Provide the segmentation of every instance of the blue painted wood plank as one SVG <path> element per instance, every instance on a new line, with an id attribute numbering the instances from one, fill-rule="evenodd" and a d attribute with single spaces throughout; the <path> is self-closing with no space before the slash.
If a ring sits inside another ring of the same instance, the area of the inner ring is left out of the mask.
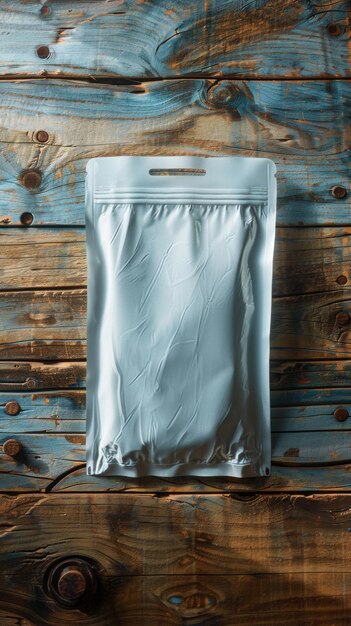
<path id="1" fill-rule="evenodd" d="M 3 108 L 0 135 L 2 141 L 0 157 L 0 226 L 20 225 L 22 212 L 33 212 L 33 225 L 84 225 L 85 165 L 89 157 L 119 154 L 193 154 L 213 156 L 231 155 L 271 157 L 277 164 L 278 199 L 277 210 L 277 226 L 324 225 L 349 224 L 350 195 L 336 199 L 332 193 L 333 186 L 340 185 L 349 190 L 351 81 L 221 81 L 217 84 L 210 80 L 187 79 L 143 83 L 141 91 L 133 94 L 133 88 L 87 84 L 77 81 L 0 81 L 0 97 Z M 38 169 L 42 180 L 36 189 L 29 189 L 24 185 L 22 175 L 28 169 Z M 46 144 L 37 143 L 36 134 L 37 130 L 45 130 L 50 134 Z"/>
<path id="2" fill-rule="evenodd" d="M 21 443 L 21 452 L 15 457 L 10 457 L 2 451 L 2 445 L 9 438 L 8 434 L 0 433 L 0 471 L 2 475 L 2 490 L 10 490 L 16 488 L 17 491 L 30 490 L 47 487 L 54 481 L 58 481 L 60 477 L 83 467 L 85 463 L 85 434 L 34 434 L 22 433 L 16 437 Z M 307 433 L 291 432 L 278 432 L 272 434 L 272 463 L 278 467 L 295 468 L 295 472 L 290 472 L 291 487 L 295 480 L 295 485 L 301 481 L 304 475 L 305 467 L 309 468 L 309 477 L 313 477 L 312 482 L 308 488 L 318 488 L 319 482 L 319 473 L 314 466 L 321 465 L 331 467 L 336 464 L 340 465 L 339 470 L 339 479 L 345 484 L 345 473 L 351 462 L 351 449 L 348 436 L 342 431 L 313 432 L 309 437 Z M 269 484 L 270 488 L 274 483 L 274 474 Z M 276 480 L 282 479 L 277 470 Z M 285 486 L 281 481 L 281 488 L 285 490 Z M 255 479 L 257 485 L 263 482 Z M 110 484 L 113 485 L 113 477 Z"/>
<path id="3" fill-rule="evenodd" d="M 296 0 L 253 1 L 244 4 L 238 0 L 214 0 L 210 3 L 200 3 L 195 0 L 162 1 L 148 0 L 141 2 L 112 0 L 107 3 L 101 0 L 96 2 L 59 0 L 43 5 L 33 0 L 12 6 L 4 4 L 0 12 L 2 31 L 0 42 L 1 72 L 3 76 L 14 74 L 63 76 L 164 77 L 187 76 L 207 74 L 217 76 L 315 77 L 350 76 L 348 49 L 350 34 L 348 26 L 349 6 L 346 0 L 321 0 L 318 4 Z"/>

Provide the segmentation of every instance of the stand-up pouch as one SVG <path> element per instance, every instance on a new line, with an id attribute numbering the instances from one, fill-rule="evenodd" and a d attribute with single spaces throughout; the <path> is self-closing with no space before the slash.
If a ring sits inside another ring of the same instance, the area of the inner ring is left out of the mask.
<path id="1" fill-rule="evenodd" d="M 184 475 L 245 477 L 271 475 L 271 451 L 269 361 L 273 255 L 276 213 L 276 165 L 268 158 L 167 156 L 116 156 L 92 158 L 87 162 L 86 191 L 86 245 L 88 272 L 87 309 L 87 393 L 86 404 L 87 438 L 86 449 L 87 473 L 136 477 L 146 475 L 165 477 Z"/>

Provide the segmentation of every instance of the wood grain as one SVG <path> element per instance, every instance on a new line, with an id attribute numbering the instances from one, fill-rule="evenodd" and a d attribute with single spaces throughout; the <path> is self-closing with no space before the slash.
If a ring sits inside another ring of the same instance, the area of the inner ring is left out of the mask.
<path id="1" fill-rule="evenodd" d="M 62 360 L 81 359 L 86 357 L 86 289 L 70 290 L 14 291 L 0 292 L 0 308 L 4 326 L 0 331 L 0 359 Z M 274 298 L 272 309 L 271 358 L 281 360 L 292 359 L 311 360 L 315 359 L 350 358 L 351 332 L 350 320 L 340 325 L 337 316 L 341 313 L 351 316 L 351 299 L 349 290 L 336 290 L 317 295 L 311 294 Z"/>
<path id="2" fill-rule="evenodd" d="M 59 76 L 114 77 L 158 77 L 202 75 L 225 76 L 270 76 L 283 77 L 350 76 L 347 45 L 349 40 L 348 19 L 348 2 L 323 0 L 317 4 L 290 0 L 270 0 L 263 4 L 257 0 L 245 5 L 235 0 L 213 0 L 210 4 L 184 0 L 155 2 L 151 0 L 133 2 L 114 0 L 107 2 L 72 2 L 69 12 L 64 0 L 48 4 L 49 12 L 44 14 L 39 3 L 27 0 L 24 4 L 1 8 L 0 18 L 3 29 L 0 48 L 1 72 L 3 76 L 14 74 Z M 38 58 L 36 51 L 39 45 L 49 47 L 47 58 Z M 339 36 L 331 36 L 328 26 L 337 23 L 341 31 Z"/>
<path id="3" fill-rule="evenodd" d="M 0 229 L 0 262 L 2 266 L 2 275 L 0 290 L 28 288 L 45 288 L 86 287 L 87 279 L 86 244 L 84 227 L 59 229 L 50 227 L 32 228 L 22 228 Z M 276 232 L 273 266 L 273 296 L 280 296 L 333 291 L 337 290 L 341 293 L 348 293 L 351 277 L 350 269 L 351 253 L 351 226 L 340 227 L 288 228 L 277 227 Z"/>
<path id="4" fill-rule="evenodd" d="M 350 191 L 349 174 L 351 80 L 301 81 L 246 81 L 199 79 L 173 80 L 144 82 L 136 88 L 131 87 L 85 83 L 80 81 L 44 80 L 0 81 L 0 97 L 2 104 L 0 168 L 0 225 L 5 226 L 21 225 L 21 215 L 24 211 L 31 212 L 34 218 L 31 228 L 37 225 L 84 225 L 85 168 L 88 158 L 123 154 L 189 154 L 209 156 L 233 155 L 270 157 L 276 162 L 278 190 L 277 226 L 326 225 L 349 225 L 349 196 L 338 200 L 330 193 L 334 185 L 341 185 Z M 27 189 L 21 182 L 22 172 L 35 168 L 41 172 L 41 184 L 35 190 Z M 47 144 L 37 143 L 35 132 L 45 130 L 50 134 Z"/>
<path id="5" fill-rule="evenodd" d="M 351 607 L 344 590 L 350 575 L 351 503 L 349 494 L 277 495 L 256 494 L 249 496 L 234 494 L 166 494 L 162 497 L 127 494 L 66 494 L 1 496 L 2 551 L 0 577 L 0 598 L 3 612 L 20 616 L 38 626 L 55 625 L 67 620 L 71 624 L 84 622 L 93 626 L 109 626 L 118 618 L 120 624 L 175 624 L 202 619 L 205 624 L 239 624 L 251 626 L 255 614 L 255 624 L 269 626 L 277 620 L 285 624 L 302 624 L 347 625 L 347 612 Z M 100 588 L 93 610 L 87 614 L 60 608 L 45 591 L 43 581 L 57 558 L 73 554 L 92 560 L 97 566 Z"/>
<path id="6" fill-rule="evenodd" d="M 85 437 L 84 433 L 66 434 L 20 433 L 14 437 L 21 443 L 21 452 L 15 457 L 8 456 L 3 449 L 4 442 L 10 438 L 8 434 L 0 433 L 0 467 L 2 490 L 29 491 L 50 490 L 58 481 L 77 470 L 82 470 L 85 463 Z M 321 480 L 315 466 L 331 467 L 337 465 L 341 480 L 345 482 L 345 476 L 351 463 L 350 430 L 312 431 L 312 434 L 290 431 L 272 432 L 272 460 L 277 481 L 281 489 L 290 489 L 304 482 L 304 487 L 307 491 L 321 487 Z M 224 484 L 232 483 L 240 489 L 249 487 L 253 489 L 268 488 L 273 489 L 277 486 L 274 477 L 266 480 L 254 479 L 231 479 Z M 114 479 L 109 477 L 104 482 L 103 477 L 96 477 L 93 484 L 114 485 Z M 281 475 L 279 467 L 291 469 L 286 475 L 290 477 L 287 482 L 284 478 L 284 471 Z M 310 479 L 311 472 L 305 473 L 305 468 L 314 469 L 314 477 Z M 170 483 L 169 479 L 157 483 Z M 206 478 L 205 483 L 212 482 Z"/>
<path id="7" fill-rule="evenodd" d="M 85 432 L 85 390 L 54 390 L 45 392 L 11 393 L 0 393 L 0 433 L 80 433 Z M 339 389 L 321 389 L 297 390 L 271 391 L 271 426 L 272 432 L 350 430 L 351 422 L 348 418 L 343 421 L 337 420 L 334 415 L 335 410 L 341 406 L 351 413 L 350 392 L 350 386 Z M 19 412 L 15 415 L 7 413 L 6 407 L 9 402 L 18 402 Z M 287 406 L 282 405 L 282 400 L 296 402 Z M 312 404 L 318 400 L 321 404 Z M 323 401 L 330 404 L 322 404 Z"/>
<path id="8" fill-rule="evenodd" d="M 349 595 L 343 593 L 350 585 L 351 577 L 349 573 L 331 572 L 325 573 L 301 572 L 294 574 L 269 574 L 262 572 L 256 574 L 220 575 L 174 575 L 167 581 L 164 576 L 113 576 L 101 574 L 101 592 L 108 602 L 100 602 L 96 610 L 90 614 L 62 609 L 38 591 L 35 607 L 27 583 L 23 594 L 5 594 L 1 601 L 0 617 L 2 626 L 52 626 L 69 621 L 70 626 L 82 624 L 86 626 L 110 626 L 116 622 L 120 626 L 177 626 L 181 623 L 187 624 L 196 619 L 206 626 L 258 626 L 270 626 L 282 623 L 286 626 L 341 626 L 349 626 L 350 603 Z M 40 581 L 35 580 L 35 589 L 40 590 Z"/>
<path id="9" fill-rule="evenodd" d="M 278 399 L 285 393 L 295 400 L 289 404 L 299 404 L 299 398 L 307 405 L 317 401 L 321 403 L 325 397 L 332 401 L 332 394 L 336 393 L 335 398 L 338 402 L 343 398 L 349 398 L 349 389 L 351 373 L 351 360 L 297 361 L 284 361 L 271 360 L 271 389 L 273 393 L 273 406 L 280 406 L 284 403 Z M 42 362 L 38 361 L 0 361 L 0 391 L 16 392 L 30 390 L 35 391 L 49 389 L 80 389 L 86 386 L 86 365 L 85 361 Z"/>

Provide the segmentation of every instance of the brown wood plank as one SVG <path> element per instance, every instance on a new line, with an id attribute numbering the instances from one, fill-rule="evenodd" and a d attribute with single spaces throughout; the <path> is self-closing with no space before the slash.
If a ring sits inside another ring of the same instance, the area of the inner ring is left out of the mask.
<path id="1" fill-rule="evenodd" d="M 314 573 L 297 573 L 271 574 L 205 575 L 173 575 L 167 579 L 163 576 L 152 575 L 148 577 L 100 574 L 101 594 L 104 598 L 91 614 L 61 608 L 42 592 L 40 579 L 36 578 L 34 573 L 28 577 L 36 589 L 36 603 L 34 609 L 28 579 L 21 593 L 1 593 L 0 598 L 0 617 L 2 626 L 56 626 L 62 623 L 81 624 L 84 617 L 84 626 L 138 626 L 176 626 L 194 623 L 210 626 L 271 626 L 275 623 L 290 626 L 348 626 L 351 607 L 349 596 L 344 590 L 350 587 L 351 575 L 343 572 Z"/>
<path id="2" fill-rule="evenodd" d="M 0 224 L 5 227 L 21 224 L 22 212 L 32 212 L 34 225 L 84 225 L 85 168 L 88 158 L 123 154 L 184 154 L 210 156 L 232 155 L 270 157 L 277 163 L 278 200 L 277 223 L 281 226 L 349 224 L 350 197 L 336 198 L 332 195 L 333 186 L 340 185 L 349 190 L 350 126 L 349 106 L 351 87 L 351 80 L 303 81 L 220 81 L 190 78 L 181 80 L 152 81 L 133 87 L 84 83 L 80 81 L 44 80 L 0 81 L 0 99 L 2 103 L 0 130 L 1 149 L 0 158 Z M 30 168 L 39 170 L 38 187 L 29 190 L 23 183 L 23 173 Z M 35 135 L 40 129 L 48 132 L 48 142 L 40 143 Z"/>
<path id="3" fill-rule="evenodd" d="M 345 402 L 349 395 L 349 388 L 351 377 L 351 360 L 343 360 L 301 361 L 282 361 L 272 360 L 270 368 L 271 374 L 271 391 L 274 406 L 284 406 L 284 401 L 280 399 L 283 393 L 289 394 L 289 399 L 294 392 L 295 394 L 294 400 L 288 404 L 298 404 L 299 398 L 307 405 L 315 403 L 318 397 L 319 402 L 323 402 L 323 398 L 333 399 L 332 394 L 337 402 Z M 0 361 L 0 392 L 13 392 L 13 398 L 19 391 L 30 391 L 86 388 L 86 361 L 80 361 L 42 362 L 38 361 Z"/>
<path id="4" fill-rule="evenodd" d="M 350 76 L 348 57 L 349 30 L 348 25 L 349 6 L 345 0 L 322 0 L 317 4 L 306 3 L 301 0 L 273 0 L 263 3 L 256 0 L 244 5 L 236 0 L 213 0 L 209 3 L 186 0 L 155 2 L 151 0 L 132 2 L 117 0 L 106 2 L 72 1 L 68 10 L 65 0 L 59 0 L 43 5 L 32 0 L 14 6 L 5 4 L 1 9 L 0 18 L 3 29 L 0 48 L 0 72 L 3 76 L 14 74 L 64 76 L 81 75 L 86 77 L 97 76 L 131 77 L 213 75 L 292 77 L 337 76 Z M 44 46 L 48 48 L 38 52 L 38 48 Z"/>
<path id="5" fill-rule="evenodd" d="M 32 390 L 74 388 L 81 388 L 86 386 L 86 364 L 84 361 L 78 362 L 68 362 L 64 361 L 58 362 L 48 363 L 36 361 L 22 361 L 18 362 L 14 361 L 0 361 L 0 391 L 17 392 L 20 390 Z"/>
<path id="6" fill-rule="evenodd" d="M 0 358 L 4 360 L 30 359 L 35 360 L 64 360 L 81 359 L 86 357 L 86 289 L 74 290 L 13 291 L 0 293 L 0 308 L 4 327 L 0 331 Z M 324 293 L 274 298 L 272 309 L 271 358 L 281 360 L 292 359 L 311 360 L 315 359 L 350 358 L 351 298 L 349 289 L 337 290 Z"/>

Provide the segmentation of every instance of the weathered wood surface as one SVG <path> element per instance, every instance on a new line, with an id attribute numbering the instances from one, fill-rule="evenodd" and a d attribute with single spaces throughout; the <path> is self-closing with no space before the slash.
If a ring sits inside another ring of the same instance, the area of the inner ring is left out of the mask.
<path id="1" fill-rule="evenodd" d="M 84 227 L 59 229 L 50 227 L 32 228 L 14 227 L 10 229 L 0 228 L 0 250 L 1 276 L 0 291 L 11 289 L 85 287 L 87 282 L 86 243 Z M 351 257 L 351 226 L 343 227 L 287 228 L 277 227 L 274 253 L 273 296 L 284 296 L 333 291 L 348 292 L 351 279 L 350 265 Z"/>
<path id="2" fill-rule="evenodd" d="M 0 334 L 0 359 L 60 360 L 81 359 L 86 357 L 86 289 L 79 289 L 73 290 L 31 290 L 0 292 L 0 307 L 3 324 Z M 271 351 L 272 358 L 283 360 L 290 359 L 312 360 L 317 359 L 350 358 L 351 336 L 351 294 L 349 289 L 337 290 L 319 294 L 307 294 L 274 298 L 272 308 Z M 347 317 L 338 318 L 340 314 Z"/>
<path id="3" fill-rule="evenodd" d="M 298 404 L 301 399 L 301 404 L 322 403 L 324 398 L 333 399 L 331 394 L 336 394 L 335 398 L 338 402 L 342 399 L 349 398 L 349 388 L 351 376 L 351 360 L 344 360 L 300 361 L 271 361 L 271 392 L 274 406 L 281 406 L 281 392 L 291 399 L 289 404 Z M 77 389 L 84 388 L 86 383 L 86 361 L 69 361 L 51 362 L 29 361 L 0 361 L 0 391 L 15 391 L 58 389 Z"/>
<path id="4" fill-rule="evenodd" d="M 286 490 L 303 489 L 307 491 L 344 487 L 349 489 L 351 460 L 350 431 L 348 427 L 334 430 L 283 431 L 272 432 L 272 476 L 266 479 L 223 479 L 187 480 L 169 479 L 163 480 L 147 479 L 128 480 L 111 477 L 99 477 L 81 476 L 85 471 L 85 435 L 81 433 L 26 433 L 0 434 L 0 462 L 1 484 L 3 490 L 27 491 L 52 490 L 54 486 L 71 475 L 70 486 L 79 489 L 82 482 L 93 491 L 102 489 L 111 490 L 118 485 L 131 483 L 138 489 L 154 490 L 152 485 L 156 485 L 157 491 L 168 490 L 171 483 L 181 490 L 186 486 L 186 491 L 192 490 L 190 486 L 198 484 L 200 491 L 202 482 L 208 485 L 222 485 L 223 490 L 232 489 L 237 490 Z M 13 436 L 21 443 L 21 450 L 15 458 L 7 455 L 3 449 L 3 443 Z"/>
<path id="5" fill-rule="evenodd" d="M 85 390 L 57 390 L 42 392 L 32 392 L 20 393 L 14 391 L 10 393 L 0 393 L 0 433 L 80 433 L 85 432 Z M 272 432 L 283 433 L 307 431 L 318 431 L 347 430 L 351 429 L 351 421 L 347 417 L 343 422 L 336 419 L 334 413 L 337 408 L 344 407 L 351 415 L 350 392 L 350 387 L 343 388 L 298 390 L 271 391 L 271 424 Z M 16 402 L 18 406 L 18 414 L 7 414 L 6 405 L 10 402 Z M 296 400 L 296 405 L 282 406 L 281 400 Z M 312 404 L 325 401 L 330 404 Z"/>
<path id="6" fill-rule="evenodd" d="M 2 549 L 0 576 L 0 603 L 8 625 L 28 622 L 38 626 L 55 626 L 60 623 L 108 626 L 112 624 L 159 626 L 196 623 L 232 626 L 270 626 L 274 624 L 314 626 L 317 622 L 323 626 L 347 626 L 351 608 L 350 596 L 345 591 L 350 582 L 351 516 L 351 496 L 322 494 L 306 496 L 296 495 L 207 495 L 165 494 L 162 498 L 151 495 L 116 494 L 91 495 L 85 494 L 45 494 L 21 496 L 2 496 L 0 501 Z M 85 612 L 60 608 L 48 593 L 43 583 L 56 559 L 73 554 L 93 561 L 98 571 L 98 593 L 92 609 Z M 25 622 L 11 621 L 12 614 Z"/>
<path id="7" fill-rule="evenodd" d="M 167 581 L 164 576 L 147 576 L 147 584 L 144 576 L 117 576 L 101 575 L 101 591 L 107 599 L 107 606 L 101 601 L 96 611 L 89 614 L 65 610 L 53 605 L 41 592 L 34 608 L 27 583 L 23 595 L 6 594 L 1 602 L 0 617 L 2 626 L 55 626 L 62 624 L 92 626 L 110 626 L 115 623 L 119 626 L 176 626 L 190 624 L 196 619 L 201 621 L 196 623 L 206 626 L 270 626 L 277 623 L 286 626 L 349 626 L 349 617 L 351 606 L 349 596 L 344 590 L 350 588 L 351 574 L 337 572 L 319 573 L 301 572 L 297 574 L 269 574 L 265 573 L 238 575 L 174 575 Z M 37 580 L 36 589 L 41 585 Z"/>
<path id="8" fill-rule="evenodd" d="M 151 77 L 206 75 L 221 76 L 272 76 L 283 77 L 350 76 L 347 45 L 350 37 L 348 20 L 349 6 L 346 1 L 323 0 L 317 3 L 288 0 L 270 0 L 264 3 L 254 2 L 244 5 L 237 0 L 214 0 L 210 3 L 200 3 L 195 0 L 178 0 L 146 1 L 114 0 L 107 2 L 74 2 L 68 11 L 65 0 L 44 4 L 29 0 L 23 3 L 1 7 L 0 18 L 3 30 L 0 44 L 1 72 L 3 76 L 15 74 L 38 75 L 104 77 L 108 76 Z M 48 46 L 38 55 L 37 49 L 41 46 Z"/>
<path id="9" fill-rule="evenodd" d="M 2 104 L 0 170 L 0 225 L 21 225 L 21 214 L 25 211 L 33 213 L 33 225 L 84 225 L 85 164 L 90 157 L 123 154 L 178 154 L 263 156 L 271 158 L 277 163 L 278 198 L 277 222 L 280 226 L 349 224 L 349 196 L 335 199 L 331 192 L 334 185 L 342 185 L 349 191 L 350 127 L 350 106 L 351 84 L 350 80 L 302 81 L 218 81 L 207 79 L 149 81 L 135 87 L 89 84 L 81 81 L 37 80 L 0 81 L 0 97 Z M 34 190 L 26 188 L 21 181 L 21 174 L 29 168 L 37 168 L 41 174 L 41 184 Z M 49 137 L 45 144 L 37 143 L 36 132 L 40 130 L 48 131 Z"/>

